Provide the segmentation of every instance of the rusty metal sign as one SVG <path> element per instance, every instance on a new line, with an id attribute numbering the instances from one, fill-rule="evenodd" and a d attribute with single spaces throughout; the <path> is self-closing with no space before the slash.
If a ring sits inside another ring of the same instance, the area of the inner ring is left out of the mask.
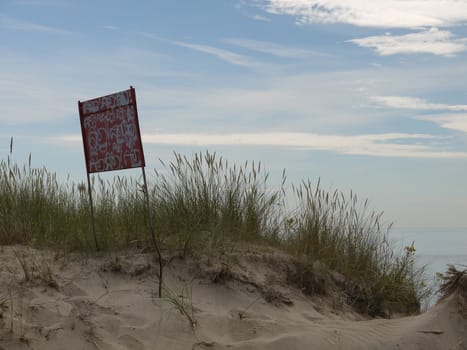
<path id="1" fill-rule="evenodd" d="M 137 112 L 135 89 L 131 86 L 130 89 L 82 102 L 78 102 L 86 164 L 88 174 L 93 173 L 139 167 L 144 167 L 145 163 Z"/>

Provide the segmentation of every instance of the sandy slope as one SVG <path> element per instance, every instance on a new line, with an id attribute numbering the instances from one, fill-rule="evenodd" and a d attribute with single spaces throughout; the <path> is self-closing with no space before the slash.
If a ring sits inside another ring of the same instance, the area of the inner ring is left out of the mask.
<path id="1" fill-rule="evenodd" d="M 150 256 L 139 254 L 87 258 L 80 255 L 69 255 L 55 259 L 53 253 L 18 247 L 0 247 L 0 335 L 0 349 L 45 349 L 49 350 L 102 349 L 333 349 L 467 349 L 467 319 L 460 314 L 454 300 L 450 298 L 422 315 L 388 320 L 382 319 L 365 320 L 345 306 L 339 306 L 334 311 L 328 299 L 307 298 L 298 291 L 277 282 L 273 276 L 281 274 L 281 265 L 260 254 L 246 254 L 244 259 L 239 259 L 228 269 L 236 269 L 236 278 L 230 281 L 227 275 L 222 275 L 215 261 L 205 261 L 198 264 L 175 258 L 170 261 L 167 270 L 167 284 L 174 292 L 171 298 L 157 298 L 157 284 Z M 181 314 L 173 304 L 174 299 L 184 303 L 190 315 L 192 306 L 196 323 L 193 328 L 187 318 Z M 24 282 L 24 274 L 14 250 L 28 257 L 31 282 Z M 54 288 L 53 281 L 57 282 L 58 288 Z M 47 266 L 53 274 L 47 274 Z"/>

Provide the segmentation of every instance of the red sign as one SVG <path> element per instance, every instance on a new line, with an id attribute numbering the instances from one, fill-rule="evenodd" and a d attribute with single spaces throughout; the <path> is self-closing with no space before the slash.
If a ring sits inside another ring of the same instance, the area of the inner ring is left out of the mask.
<path id="1" fill-rule="evenodd" d="M 137 113 L 135 89 L 132 86 L 130 89 L 94 99 L 82 102 L 78 102 L 84 149 L 86 162 L 87 172 L 91 173 L 138 167 L 145 167 L 145 162 L 141 139 Z"/>

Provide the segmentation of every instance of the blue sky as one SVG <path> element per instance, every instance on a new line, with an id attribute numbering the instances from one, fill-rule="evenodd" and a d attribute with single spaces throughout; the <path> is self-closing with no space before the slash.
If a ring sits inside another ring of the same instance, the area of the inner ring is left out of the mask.
<path id="1" fill-rule="evenodd" d="M 85 178 L 77 102 L 126 89 L 131 85 L 135 87 L 148 168 L 158 167 L 158 158 L 170 161 L 173 150 L 189 155 L 197 151 L 209 149 L 234 162 L 249 160 L 262 161 L 278 185 L 283 167 L 287 170 L 290 184 L 309 178 L 315 183 L 320 176 L 324 188 L 352 189 L 398 226 L 467 227 L 467 0 L 322 0 L 197 0 L 131 1 L 0 0 L 0 151 L 5 159 L 8 153 L 10 137 L 14 136 L 16 161 L 23 164 L 31 151 L 34 164 L 80 180 Z"/>

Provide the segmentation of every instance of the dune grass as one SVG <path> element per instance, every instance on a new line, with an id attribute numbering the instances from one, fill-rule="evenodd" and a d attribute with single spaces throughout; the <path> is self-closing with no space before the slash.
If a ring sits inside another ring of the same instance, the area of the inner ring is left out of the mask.
<path id="1" fill-rule="evenodd" d="M 386 308 L 405 313 L 418 312 L 421 299 L 428 297 L 431 292 L 425 285 L 423 275 L 424 269 L 415 269 L 415 248 L 413 244 L 404 248 L 401 252 L 397 252 L 389 237 L 391 224 L 385 224 L 382 220 L 383 213 L 372 212 L 368 207 L 368 200 L 359 201 L 356 194 L 351 192 L 347 198 L 340 191 L 329 192 L 321 189 L 319 181 L 315 187 L 308 181 L 293 189 L 299 203 L 295 215 L 289 217 L 286 223 L 288 234 L 284 243 L 292 253 L 307 261 L 317 260 L 346 277 L 344 288 L 347 294 L 348 301 L 362 311 L 374 315 L 384 314 Z"/>
<path id="2" fill-rule="evenodd" d="M 438 291 L 439 297 L 439 301 L 444 300 L 452 296 L 456 299 L 461 313 L 467 316 L 467 265 L 454 265 L 450 264 L 446 273 L 442 274 L 440 273 L 438 277 L 441 283 Z"/>
<path id="3" fill-rule="evenodd" d="M 228 162 L 213 154 L 196 154 L 192 160 L 175 153 L 175 161 L 168 165 L 162 164 L 162 171 L 155 173 L 156 181 L 151 194 L 159 233 L 167 243 L 183 249 L 185 253 L 209 244 L 215 247 L 222 247 L 232 242 L 246 242 L 255 243 L 276 241 L 279 239 L 281 194 L 279 190 L 270 190 L 267 182 L 268 174 L 263 172 L 260 164 L 245 164 L 240 167 L 230 166 Z"/>
<path id="4" fill-rule="evenodd" d="M 285 203 L 285 172 L 280 184 L 273 188 L 268 181 L 268 174 L 259 163 L 230 164 L 214 153 L 196 153 L 191 159 L 175 153 L 175 160 L 167 165 L 161 162 L 161 167 L 152 175 L 149 192 L 151 208 L 158 236 L 163 249 L 180 249 L 184 255 L 209 248 L 221 252 L 237 243 L 272 246 L 288 252 L 305 266 L 311 266 L 316 260 L 345 277 L 344 291 L 349 302 L 369 314 L 380 315 L 387 306 L 403 312 L 417 311 L 426 292 L 423 283 L 422 272 L 414 267 L 414 246 L 397 251 L 389 241 L 388 234 L 390 227 L 382 221 L 382 215 L 369 210 L 367 201 L 360 201 L 353 192 L 348 197 L 339 191 L 329 192 L 307 181 L 291 189 L 298 205 L 289 209 Z M 68 181 L 60 183 L 55 174 L 44 168 L 32 168 L 31 164 L 21 167 L 13 163 L 9 155 L 6 160 L 0 161 L 0 244 L 22 244 L 51 247 L 68 250 L 93 250 L 94 244 L 91 233 L 87 190 L 85 184 Z M 104 180 L 98 176 L 93 176 L 96 226 L 100 247 L 104 250 L 117 250 L 132 245 L 152 247 L 147 232 L 147 213 L 141 179 L 117 176 L 112 180 Z"/>

